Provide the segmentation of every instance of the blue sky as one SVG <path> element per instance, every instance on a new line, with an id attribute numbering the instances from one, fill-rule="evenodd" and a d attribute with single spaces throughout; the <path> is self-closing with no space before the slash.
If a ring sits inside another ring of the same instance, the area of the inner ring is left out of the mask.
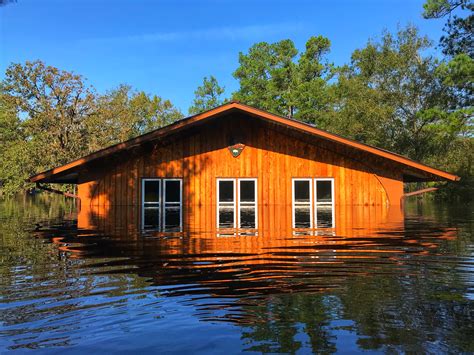
<path id="1" fill-rule="evenodd" d="M 137 89 L 169 99 L 185 113 L 192 102 L 194 91 L 205 76 L 214 75 L 229 93 L 237 89 L 238 84 L 231 75 L 238 65 L 238 52 L 245 52 L 252 44 L 262 41 L 272 42 L 288 38 L 292 39 L 299 48 L 304 48 L 305 41 L 312 35 L 324 35 L 332 41 L 332 48 L 329 59 L 338 65 L 348 62 L 354 49 L 363 47 L 369 38 L 379 36 L 383 29 L 396 30 L 398 25 L 413 24 L 437 43 L 445 20 L 424 20 L 421 15 L 423 0 L 317 0 L 309 1 L 249 0 L 245 1 L 219 0 L 196 1 L 94 0 L 17 0 L 17 2 L 0 8 L 0 78 L 10 63 L 39 59 L 48 64 L 83 75 L 100 93 L 126 82 Z"/>

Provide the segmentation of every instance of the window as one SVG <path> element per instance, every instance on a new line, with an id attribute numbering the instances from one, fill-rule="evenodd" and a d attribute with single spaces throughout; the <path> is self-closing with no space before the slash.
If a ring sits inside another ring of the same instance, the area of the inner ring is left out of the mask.
<path id="1" fill-rule="evenodd" d="M 311 179 L 293 179 L 293 228 L 312 228 L 312 188 Z"/>
<path id="2" fill-rule="evenodd" d="M 163 202 L 163 212 L 164 210 L 163 222 L 164 230 L 181 230 L 182 220 L 182 180 L 178 179 L 165 179 L 164 182 L 163 193 L 164 197 Z"/>
<path id="3" fill-rule="evenodd" d="M 217 179 L 217 228 L 230 228 L 253 229 L 257 228 L 257 179 Z"/>
<path id="4" fill-rule="evenodd" d="M 304 179 L 293 179 L 292 187 L 293 195 L 293 228 L 313 228 L 314 225 L 318 228 L 334 228 L 334 180 L 331 178 L 322 178 L 312 179 L 306 178 Z M 313 201 L 313 188 L 314 190 L 314 204 Z"/>
<path id="5" fill-rule="evenodd" d="M 161 190 L 161 180 L 157 179 L 143 179 L 142 182 L 142 223 L 143 229 L 160 229 L 161 213 L 161 206 L 160 202 Z"/>
<path id="6" fill-rule="evenodd" d="M 256 179 L 239 179 L 239 198 L 238 205 L 239 215 L 238 224 L 239 228 L 246 229 L 253 229 L 257 228 L 257 202 Z"/>
<path id="7" fill-rule="evenodd" d="M 142 228 L 148 230 L 171 231 L 180 231 L 182 228 L 182 179 L 142 179 Z"/>
<path id="8" fill-rule="evenodd" d="M 315 179 L 315 187 L 316 201 L 315 205 L 316 223 L 316 228 L 332 228 L 334 225 L 334 188 L 333 179 L 327 178 L 329 179 Z"/>
<path id="9" fill-rule="evenodd" d="M 217 190 L 218 199 L 217 214 L 217 224 L 219 228 L 236 228 L 236 220 L 235 211 L 236 207 L 235 188 L 235 179 L 218 179 Z"/>

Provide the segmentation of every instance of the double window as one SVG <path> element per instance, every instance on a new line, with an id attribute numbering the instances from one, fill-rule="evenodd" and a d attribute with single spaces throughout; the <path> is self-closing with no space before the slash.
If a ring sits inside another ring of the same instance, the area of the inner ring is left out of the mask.
<path id="1" fill-rule="evenodd" d="M 257 179 L 252 179 L 245 178 L 241 179 L 217 179 L 217 228 L 230 228 L 253 229 L 257 228 Z"/>
<path id="2" fill-rule="evenodd" d="M 148 230 L 171 231 L 181 231 L 182 227 L 182 179 L 157 179 L 142 179 L 142 228 Z"/>
<path id="3" fill-rule="evenodd" d="M 314 179 L 306 178 L 293 179 L 292 183 L 293 209 L 292 207 L 293 217 L 293 228 L 334 228 L 334 180 L 331 178 L 318 178 Z"/>

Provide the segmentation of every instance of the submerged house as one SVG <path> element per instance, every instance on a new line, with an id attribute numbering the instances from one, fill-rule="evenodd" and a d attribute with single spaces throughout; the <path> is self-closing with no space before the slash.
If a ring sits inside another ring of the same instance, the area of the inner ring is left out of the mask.
<path id="1" fill-rule="evenodd" d="M 276 224 L 297 228 L 336 228 L 338 215 L 343 215 L 349 206 L 373 206 L 382 211 L 390 206 L 397 208 L 403 201 L 403 182 L 446 180 L 459 180 L 457 176 L 414 161 L 400 155 L 364 144 L 318 129 L 313 126 L 238 103 L 232 102 L 203 113 L 186 118 L 164 127 L 122 143 L 104 149 L 64 165 L 30 177 L 31 182 L 39 183 L 77 183 L 77 195 L 80 200 L 79 226 L 86 227 L 94 224 L 92 220 L 122 211 L 127 224 L 135 226 L 142 230 L 182 230 L 188 225 L 210 230 L 231 228 L 246 229 L 267 228 Z"/>

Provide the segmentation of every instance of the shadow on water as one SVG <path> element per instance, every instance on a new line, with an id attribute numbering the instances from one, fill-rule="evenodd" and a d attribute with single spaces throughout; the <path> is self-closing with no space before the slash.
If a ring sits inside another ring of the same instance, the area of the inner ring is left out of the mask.
<path id="1" fill-rule="evenodd" d="M 404 217 L 395 222 L 375 224 L 363 217 L 363 223 L 337 233 L 331 230 L 264 230 L 255 235 L 225 236 L 215 231 L 185 230 L 182 234 L 141 236 L 129 230 L 88 230 L 77 228 L 73 204 L 65 200 L 40 196 L 2 202 L 0 206 L 1 239 L 0 250 L 0 351 L 28 348 L 85 351 L 146 351 L 235 353 L 240 352 L 286 352 L 309 351 L 322 353 L 371 351 L 380 352 L 474 352 L 474 307 L 473 211 L 464 205 L 457 209 L 431 203 L 408 204 Z"/>

